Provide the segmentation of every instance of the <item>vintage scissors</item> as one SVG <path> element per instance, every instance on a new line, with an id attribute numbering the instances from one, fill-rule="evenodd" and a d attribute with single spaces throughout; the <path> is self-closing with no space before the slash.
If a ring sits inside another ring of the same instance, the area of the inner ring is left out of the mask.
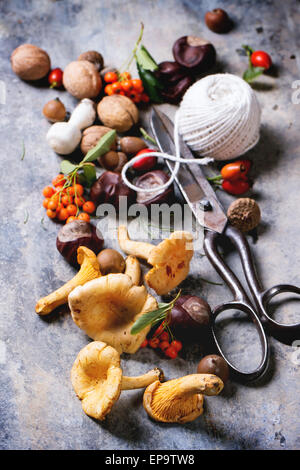
<path id="1" fill-rule="evenodd" d="M 233 294 L 233 300 L 219 305 L 212 311 L 211 324 L 213 337 L 218 351 L 228 364 L 233 375 L 238 379 L 247 382 L 254 380 L 262 376 L 267 369 L 269 360 L 269 347 L 265 329 L 273 336 L 284 341 L 292 341 L 300 338 L 300 323 L 290 325 L 278 323 L 269 314 L 269 304 L 271 299 L 278 294 L 286 292 L 300 295 L 300 287 L 284 284 L 279 284 L 264 291 L 257 276 L 249 245 L 244 234 L 230 224 L 221 205 L 218 200 L 214 191 L 198 164 L 181 165 L 176 178 L 176 182 L 199 224 L 204 227 L 204 248 L 206 256 L 215 269 L 225 282 Z M 224 353 L 217 337 L 216 324 L 216 319 L 222 312 L 233 309 L 240 311 L 248 315 L 254 323 L 260 339 L 262 354 L 261 362 L 256 369 L 250 372 L 245 372 L 234 366 Z M 174 126 L 171 120 L 162 112 L 156 108 L 152 108 L 151 127 L 160 151 L 174 155 L 174 143 L 173 138 Z M 243 270 L 253 301 L 251 302 L 245 290 L 236 276 L 219 253 L 218 246 L 223 239 L 229 239 L 239 254 Z M 180 143 L 180 153 L 182 158 L 193 159 L 193 154 L 181 138 Z M 173 163 L 166 160 L 167 164 L 172 171 Z"/>

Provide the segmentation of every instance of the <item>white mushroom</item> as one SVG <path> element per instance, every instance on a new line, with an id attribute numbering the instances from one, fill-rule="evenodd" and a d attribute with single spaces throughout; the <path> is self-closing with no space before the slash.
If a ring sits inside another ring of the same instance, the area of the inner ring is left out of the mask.
<path id="1" fill-rule="evenodd" d="M 93 101 L 89 99 L 83 99 L 74 110 L 69 121 L 67 122 L 58 122 L 52 125 L 49 130 L 46 137 L 49 146 L 57 153 L 64 155 L 72 153 L 80 143 L 83 129 L 92 125 L 95 119 L 96 115 L 95 107 Z"/>

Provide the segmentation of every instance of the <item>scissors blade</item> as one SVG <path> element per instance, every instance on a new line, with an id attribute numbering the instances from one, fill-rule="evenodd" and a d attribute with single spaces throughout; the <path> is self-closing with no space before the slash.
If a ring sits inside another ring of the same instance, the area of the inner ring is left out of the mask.
<path id="1" fill-rule="evenodd" d="M 181 165 L 181 167 L 176 178 L 176 182 L 200 225 L 215 232 L 222 233 L 227 223 L 227 218 L 220 203 L 218 201 L 214 191 L 205 176 L 202 170 L 198 164 Z M 154 135 L 159 147 L 162 152 L 174 154 L 175 148 L 173 140 L 174 126 L 171 120 L 162 112 L 153 106 L 151 118 L 151 127 Z M 195 157 L 180 136 L 180 148 L 182 158 L 191 159 Z M 209 201 L 212 209 L 205 211 L 203 209 L 203 200 Z M 172 170 L 175 164 L 166 159 L 167 166 Z"/>

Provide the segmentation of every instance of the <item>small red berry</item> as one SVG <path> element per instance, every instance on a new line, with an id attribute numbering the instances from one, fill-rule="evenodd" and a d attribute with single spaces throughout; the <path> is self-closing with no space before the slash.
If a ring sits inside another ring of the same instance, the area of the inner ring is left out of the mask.
<path id="1" fill-rule="evenodd" d="M 157 159 L 156 157 L 146 156 L 148 157 L 142 157 L 135 162 L 132 166 L 137 171 L 146 171 L 150 170 L 155 166 Z M 136 155 L 137 156 L 152 152 L 156 152 L 156 150 L 147 148 L 148 149 L 143 149 L 139 151 Z"/>
<path id="2" fill-rule="evenodd" d="M 251 62 L 253 66 L 258 67 L 262 67 L 267 70 L 271 67 L 272 63 L 272 60 L 269 54 L 264 51 L 262 51 L 258 50 L 258 51 L 253 52 L 251 56 Z"/>
<path id="3" fill-rule="evenodd" d="M 169 348 L 165 350 L 165 355 L 170 358 L 173 359 L 175 359 L 176 358 L 178 354 L 175 348 L 171 346 Z"/>
<path id="4" fill-rule="evenodd" d="M 149 346 L 152 348 L 156 349 L 159 345 L 159 339 L 157 338 L 153 338 L 149 340 Z"/>
<path id="5" fill-rule="evenodd" d="M 182 342 L 178 340 L 173 340 L 170 345 L 172 347 L 178 352 L 182 349 Z"/>
<path id="6" fill-rule="evenodd" d="M 159 345 L 159 348 L 163 351 L 167 350 L 168 349 L 170 345 L 168 341 L 161 341 Z"/>

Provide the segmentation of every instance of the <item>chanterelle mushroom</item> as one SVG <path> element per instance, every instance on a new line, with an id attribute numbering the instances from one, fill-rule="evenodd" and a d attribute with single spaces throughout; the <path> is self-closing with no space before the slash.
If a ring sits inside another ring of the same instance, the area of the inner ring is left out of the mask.
<path id="1" fill-rule="evenodd" d="M 128 377 L 122 376 L 122 370 L 120 366 L 120 357 L 117 351 L 103 342 L 94 341 L 83 348 L 79 353 L 73 365 L 71 372 L 71 379 L 73 387 L 77 395 L 82 401 L 82 408 L 87 415 L 99 420 L 103 420 L 110 411 L 113 405 L 118 399 L 122 390 L 126 390 L 143 388 L 155 381 L 163 380 L 163 372 L 159 369 L 154 369 L 144 375 L 136 377 Z"/>
<path id="2" fill-rule="evenodd" d="M 72 291 L 68 298 L 73 320 L 88 336 L 95 340 L 103 341 L 114 347 L 118 352 L 135 353 L 139 348 L 150 329 L 150 325 L 137 334 L 132 336 L 130 332 L 133 325 L 138 318 L 145 313 L 157 309 L 157 304 L 156 299 L 147 292 L 145 286 L 137 286 L 140 278 L 140 266 L 138 261 L 132 257 L 127 257 L 126 263 L 125 273 L 109 274 L 89 282 L 83 286 L 78 287 Z"/>
<path id="3" fill-rule="evenodd" d="M 159 245 L 155 246 L 149 243 L 134 241 L 130 240 L 126 226 L 119 226 L 118 233 L 119 244 L 122 250 L 126 253 L 146 260 L 154 267 L 146 274 L 145 279 L 148 285 L 155 290 L 158 295 L 163 295 L 168 293 L 183 281 L 188 276 L 190 261 L 193 255 L 192 236 L 189 232 L 181 231 L 176 231 L 171 234 L 170 238 L 163 240 Z"/>
<path id="4" fill-rule="evenodd" d="M 79 272 L 69 281 L 61 287 L 47 296 L 39 300 L 36 305 L 35 309 L 38 314 L 43 315 L 48 314 L 57 307 L 67 302 L 69 293 L 78 286 L 82 285 L 91 280 L 99 277 L 101 274 L 98 261 L 95 253 L 86 247 L 80 246 L 77 250 L 77 260 L 80 267 Z"/>
<path id="5" fill-rule="evenodd" d="M 166 422 L 177 422 L 182 423 L 192 421 L 202 414 L 203 410 L 203 395 L 216 395 L 220 393 L 224 385 L 221 379 L 214 375 L 206 374 L 193 374 L 168 381 L 162 384 L 158 381 L 154 382 L 148 386 L 144 393 L 143 404 L 146 411 L 150 417 L 157 421 Z"/>

